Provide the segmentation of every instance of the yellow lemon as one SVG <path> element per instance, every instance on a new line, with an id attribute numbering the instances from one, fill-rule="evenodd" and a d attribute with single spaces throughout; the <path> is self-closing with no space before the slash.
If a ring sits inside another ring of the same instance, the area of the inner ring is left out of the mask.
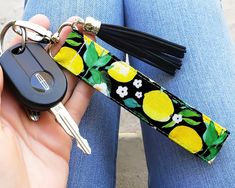
<path id="1" fill-rule="evenodd" d="M 78 75 L 83 71 L 84 67 L 83 61 L 81 57 L 74 49 L 67 47 L 62 47 L 59 52 L 58 52 L 54 58 L 55 61 L 59 63 L 59 64 L 67 69 L 73 73 L 73 74 Z"/>
<path id="2" fill-rule="evenodd" d="M 130 81 L 136 76 L 137 72 L 137 70 L 135 70 L 135 69 L 124 62 L 120 61 L 116 61 L 118 62 L 114 62 L 111 66 L 113 67 L 108 70 L 108 74 L 114 79 L 117 81 L 125 83 Z"/>
<path id="3" fill-rule="evenodd" d="M 203 145 L 201 137 L 198 134 L 195 130 L 191 128 L 186 126 L 181 125 L 176 127 L 170 132 L 169 137 L 172 140 L 186 149 L 193 153 L 197 153 L 198 152 L 202 149 Z"/>
<path id="4" fill-rule="evenodd" d="M 169 120 L 174 111 L 173 103 L 172 102 L 168 95 L 162 91 L 158 90 L 154 90 L 144 94 L 143 105 L 143 110 L 145 113 L 147 115 L 152 119 L 156 121 L 165 122 Z"/>
<path id="5" fill-rule="evenodd" d="M 98 55 L 98 56 L 105 55 L 109 53 L 110 52 L 96 43 L 94 43 L 96 51 Z M 88 37 L 85 35 L 84 34 L 84 39 L 87 44 L 90 44 L 92 40 Z"/>
<path id="6" fill-rule="evenodd" d="M 227 130 L 218 124 L 219 123 L 214 122 L 214 125 L 216 130 L 218 134 L 219 135 L 220 135 L 225 131 Z M 207 116 L 203 114 L 203 122 L 208 123 L 206 124 L 210 124 L 211 119 Z"/>

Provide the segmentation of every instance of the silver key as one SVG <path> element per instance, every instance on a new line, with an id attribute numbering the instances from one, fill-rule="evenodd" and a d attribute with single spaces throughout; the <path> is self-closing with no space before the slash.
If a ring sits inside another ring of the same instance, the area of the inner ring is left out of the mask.
<path id="1" fill-rule="evenodd" d="M 77 146 L 86 154 L 91 154 L 91 149 L 86 139 L 83 138 L 80 134 L 78 126 L 62 103 L 60 102 L 55 106 L 50 109 L 53 114 L 55 115 L 56 119 L 58 122 L 66 132 L 66 133 L 75 138 L 77 142 Z"/>

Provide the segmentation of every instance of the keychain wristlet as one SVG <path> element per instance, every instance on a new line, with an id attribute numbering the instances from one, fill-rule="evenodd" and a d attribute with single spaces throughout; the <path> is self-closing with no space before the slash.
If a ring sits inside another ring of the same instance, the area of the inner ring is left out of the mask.
<path id="1" fill-rule="evenodd" d="M 68 36 L 64 44 L 54 58 L 55 61 L 75 75 L 123 107 L 155 129 L 168 137 L 179 145 L 200 158 L 210 163 L 214 160 L 228 136 L 230 132 L 199 111 L 164 89 L 160 85 L 126 63 L 120 60 L 105 49 L 84 35 L 78 32 L 77 23 L 82 24 L 84 29 L 95 34 L 100 33 L 97 28 L 81 19 L 73 23 L 64 22 L 55 34 L 54 34 L 38 25 L 23 21 L 14 21 L 7 24 L 4 28 L 0 35 L 0 64 L 3 65 L 3 70 L 7 72 L 8 63 L 7 56 L 21 58 L 17 53 L 27 56 L 24 52 L 34 48 L 39 49 L 44 55 L 37 60 L 37 50 L 31 50 L 32 53 L 28 55 L 33 61 L 23 61 L 23 63 L 36 63 L 43 64 L 42 58 L 49 55 L 42 51 L 42 47 L 39 43 L 44 43 L 49 44 L 47 47 L 50 55 L 50 49 L 53 44 L 58 42 L 60 33 L 63 28 L 67 26 L 71 26 L 73 30 Z M 164 57 L 168 62 L 165 70 L 161 63 L 154 64 L 154 58 L 150 58 L 145 62 L 150 62 L 155 66 L 160 68 L 168 73 L 173 74 L 177 66 L 177 61 L 180 68 L 181 59 L 185 51 L 185 47 L 162 40 L 164 44 L 159 51 L 155 51 L 147 46 L 143 55 L 154 51 L 152 55 L 158 57 Z M 141 41 L 149 37 L 150 41 L 155 41 L 150 46 L 161 46 L 161 39 L 136 31 L 123 28 L 117 26 L 117 31 L 110 37 L 114 43 L 118 44 L 114 39 L 119 36 L 123 39 L 129 37 L 123 36 L 123 32 L 128 31 L 127 36 L 131 35 L 130 40 L 131 46 L 126 43 L 119 42 L 120 48 L 127 52 L 132 50 L 137 57 L 140 50 L 135 50 L 133 40 L 136 35 L 142 35 Z M 8 50 L 4 54 L 2 49 L 4 36 L 6 32 L 10 27 L 17 33 L 22 36 L 22 40 L 21 45 L 13 46 L 14 50 Z M 68 134 L 79 140 L 80 148 L 87 148 L 82 150 L 89 155 L 90 151 L 87 141 L 81 137 L 76 125 L 67 113 L 69 124 L 64 125 L 64 120 L 61 124 L 65 129 Z M 44 78 L 42 72 L 38 71 L 36 77 L 36 81 L 45 89 L 45 84 L 48 85 L 47 78 Z M 173 57 L 167 45 L 172 46 L 179 54 Z M 30 118 L 36 121 L 40 118 L 30 111 Z M 15 80 L 20 79 L 8 69 Z M 31 44 L 26 43 L 28 39 L 37 43 Z M 66 110 L 61 103 L 61 106 L 54 106 L 57 108 Z M 165 55 L 164 51 L 165 47 L 169 50 Z M 13 58 L 10 63 L 16 63 Z M 110 26 L 111 31 L 115 26 Z M 106 30 L 103 34 L 110 33 Z M 142 55 L 140 59 L 145 58 Z M 44 98 L 45 94 L 40 96 Z M 107 29 L 107 25 L 103 25 Z M 15 50 L 18 50 L 15 55 Z"/>
<path id="2" fill-rule="evenodd" d="M 111 54 L 105 49 L 87 37 L 82 35 L 77 31 L 73 31 L 68 36 L 63 46 L 54 58 L 55 61 L 93 87 L 123 107 L 155 129 L 165 135 L 178 144 L 190 152 L 198 156 L 209 163 L 213 161 L 229 134 L 229 132 L 211 119 L 169 92 L 155 82 L 132 67 Z"/>

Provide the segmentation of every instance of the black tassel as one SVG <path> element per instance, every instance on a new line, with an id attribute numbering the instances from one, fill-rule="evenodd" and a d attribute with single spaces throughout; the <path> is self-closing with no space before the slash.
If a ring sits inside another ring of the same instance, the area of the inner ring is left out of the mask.
<path id="1" fill-rule="evenodd" d="M 143 61 L 168 73 L 174 75 L 176 70 L 181 68 L 182 63 L 182 58 L 184 57 L 184 53 L 186 53 L 186 47 L 171 42 L 149 34 L 147 33 L 135 30 L 125 27 L 115 25 L 103 24 L 89 17 L 86 21 L 83 28 L 87 31 L 95 33 L 99 38 L 108 43 L 114 47 L 122 51 Z"/>

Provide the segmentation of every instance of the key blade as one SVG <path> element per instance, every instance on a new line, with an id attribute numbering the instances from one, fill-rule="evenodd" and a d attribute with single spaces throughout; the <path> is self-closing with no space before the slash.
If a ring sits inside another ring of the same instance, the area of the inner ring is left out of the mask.
<path id="1" fill-rule="evenodd" d="M 77 145 L 83 152 L 87 154 L 91 154 L 91 149 L 89 145 L 87 140 L 82 137 L 79 132 L 79 130 L 77 127 L 78 132 L 74 129 L 76 123 L 76 128 L 77 126 L 76 122 L 74 125 L 74 126 L 68 126 L 70 127 L 66 126 L 67 128 L 75 139 L 77 140 Z M 60 119 L 64 122 L 63 123 L 67 125 L 71 125 L 71 121 L 68 121 L 68 120 L 67 116 L 62 115 L 61 117 L 60 115 Z"/>
<path id="2" fill-rule="evenodd" d="M 73 137 L 77 140 L 77 146 L 86 154 L 91 154 L 91 149 L 89 145 L 87 140 L 83 138 L 80 134 L 78 126 L 62 103 L 61 102 L 55 106 L 51 108 L 51 112 L 55 115 L 56 119 L 62 127 L 66 132 L 68 134 Z"/>

